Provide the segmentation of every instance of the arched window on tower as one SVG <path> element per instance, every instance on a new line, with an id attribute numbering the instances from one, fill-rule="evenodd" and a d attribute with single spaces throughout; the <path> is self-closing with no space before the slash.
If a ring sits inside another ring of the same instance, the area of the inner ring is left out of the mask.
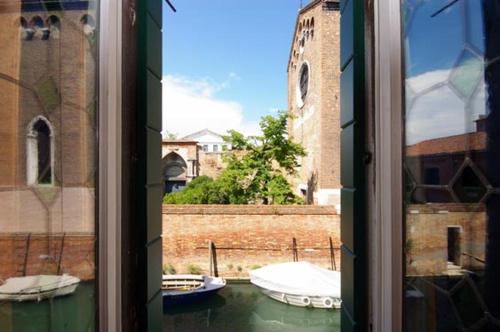
<path id="1" fill-rule="evenodd" d="M 310 31 L 310 36 L 312 40 L 314 37 L 314 16 L 311 20 Z"/>
<path id="2" fill-rule="evenodd" d="M 53 185 L 54 181 L 53 169 L 54 153 L 53 130 L 49 121 L 44 116 L 39 116 L 34 119 L 31 122 L 28 129 L 27 142 L 27 185 Z"/>
<path id="3" fill-rule="evenodd" d="M 40 16 L 36 16 L 31 19 L 29 26 L 34 32 L 34 38 L 36 39 L 47 40 L 49 36 L 49 30 L 48 28 L 44 26 L 44 22 Z"/>
<path id="4" fill-rule="evenodd" d="M 21 39 L 26 40 L 31 40 L 33 36 L 34 32 L 29 26 L 28 23 L 24 17 L 20 17 L 19 20 L 19 28 L 21 35 Z"/>
<path id="5" fill-rule="evenodd" d="M 55 39 L 59 39 L 60 37 L 60 33 L 61 25 L 60 20 L 57 16 L 53 15 L 49 17 L 47 21 L 47 24 L 49 28 L 50 38 Z"/>
<path id="6" fill-rule="evenodd" d="M 96 23 L 94 18 L 90 15 L 86 14 L 85 16 L 84 14 L 80 20 L 80 21 L 83 26 L 83 31 L 86 36 L 93 36 L 96 30 Z"/>

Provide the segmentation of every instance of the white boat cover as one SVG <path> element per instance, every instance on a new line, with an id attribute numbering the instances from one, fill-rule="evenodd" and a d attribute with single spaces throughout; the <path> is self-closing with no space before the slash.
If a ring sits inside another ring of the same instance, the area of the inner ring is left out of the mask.
<path id="1" fill-rule="evenodd" d="M 340 280 L 340 272 L 333 271 L 325 269 L 307 262 L 294 262 L 290 263 L 274 264 L 250 272 L 251 282 L 259 287 L 281 293 L 305 296 L 327 296 L 336 298 L 340 298 L 341 281 Z"/>
<path id="2" fill-rule="evenodd" d="M 0 286 L 0 294 L 29 294 L 38 293 L 55 290 L 66 286 L 78 283 L 81 279 L 65 274 L 63 275 L 42 275 L 8 278 L 4 284 Z"/>

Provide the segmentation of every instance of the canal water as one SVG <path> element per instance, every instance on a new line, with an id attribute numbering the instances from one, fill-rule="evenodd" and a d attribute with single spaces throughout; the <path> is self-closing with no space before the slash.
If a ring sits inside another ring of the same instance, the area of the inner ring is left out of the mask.
<path id="1" fill-rule="evenodd" d="M 72 294 L 67 296 L 54 298 L 49 300 L 22 302 L 0 302 L 0 332 L 57 332 L 61 331 L 78 332 L 90 332 L 95 331 L 94 325 L 95 321 L 95 299 L 94 284 L 90 282 L 83 282 L 78 285 L 76 291 Z"/>
<path id="2" fill-rule="evenodd" d="M 316 332 L 331 332 L 340 331 L 340 310 L 334 310 L 302 308 L 287 305 L 271 299 L 264 295 L 254 286 L 250 284 L 229 284 L 216 295 L 201 303 L 164 310 L 164 332 L 171 332 L 230 332 Z"/>
<path id="3" fill-rule="evenodd" d="M 229 284 L 216 295 L 202 302 L 192 305 L 181 306 L 170 309 L 164 310 L 163 322 L 165 332 L 272 332 L 331 332 L 340 331 L 340 311 L 319 309 L 299 308 L 280 303 L 265 296 L 255 287 L 250 284 Z M 37 302 L 8 302 L 0 303 L 0 331 L 31 332 L 57 332 L 61 331 L 80 332 L 94 332 L 95 308 L 95 298 L 94 287 L 92 283 L 81 283 L 73 295 Z"/>

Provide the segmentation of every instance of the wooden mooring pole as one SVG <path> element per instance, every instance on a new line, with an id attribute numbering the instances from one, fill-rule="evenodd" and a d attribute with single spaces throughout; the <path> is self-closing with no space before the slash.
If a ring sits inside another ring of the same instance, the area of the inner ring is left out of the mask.
<path id="1" fill-rule="evenodd" d="M 61 241 L 61 245 L 58 259 L 57 274 L 60 275 L 61 273 L 61 269 L 62 259 L 64 250 L 65 238 L 65 234 L 67 233 L 63 233 L 63 235 Z"/>
<path id="2" fill-rule="evenodd" d="M 294 262 L 298 262 L 298 256 L 297 241 L 295 237 L 294 237 L 292 241 L 292 245 L 293 259 Z"/>
<path id="3" fill-rule="evenodd" d="M 209 240 L 208 242 L 209 258 L 209 275 L 212 276 L 218 277 L 217 254 L 216 256 L 216 247 L 213 241 Z"/>
<path id="4" fill-rule="evenodd" d="M 209 276 L 213 276 L 213 251 L 212 249 L 213 245 L 211 240 L 209 240 L 208 243 L 209 261 Z"/>
<path id="5" fill-rule="evenodd" d="M 330 236 L 329 238 L 330 255 L 331 263 L 331 267 L 333 271 L 336 271 L 336 265 L 335 254 L 335 250 L 333 246 L 332 238 Z"/>
<path id="6" fill-rule="evenodd" d="M 26 240 L 26 247 L 24 259 L 23 266 L 23 276 L 26 276 L 27 271 L 28 259 L 30 247 L 31 237 L 31 233 L 29 233 Z"/>

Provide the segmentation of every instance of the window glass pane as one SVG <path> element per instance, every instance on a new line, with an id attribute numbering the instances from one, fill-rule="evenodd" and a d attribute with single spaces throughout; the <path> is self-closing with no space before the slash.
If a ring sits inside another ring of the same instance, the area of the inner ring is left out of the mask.
<path id="1" fill-rule="evenodd" d="M 93 331 L 95 323 L 96 230 L 96 135 L 97 101 L 96 97 L 97 75 L 97 1 L 67 1 L 11 0 L 0 2 L 0 20 L 2 27 L 0 34 L 0 150 L 0 331 Z"/>
<path id="2" fill-rule="evenodd" d="M 406 143 L 404 163 L 405 171 L 405 205 L 406 209 L 405 232 L 405 327 L 407 331 L 452 331 L 465 330 L 500 331 L 500 191 L 500 3 L 496 0 L 406 0 L 403 1 L 404 25 L 406 105 L 405 115 Z"/>

